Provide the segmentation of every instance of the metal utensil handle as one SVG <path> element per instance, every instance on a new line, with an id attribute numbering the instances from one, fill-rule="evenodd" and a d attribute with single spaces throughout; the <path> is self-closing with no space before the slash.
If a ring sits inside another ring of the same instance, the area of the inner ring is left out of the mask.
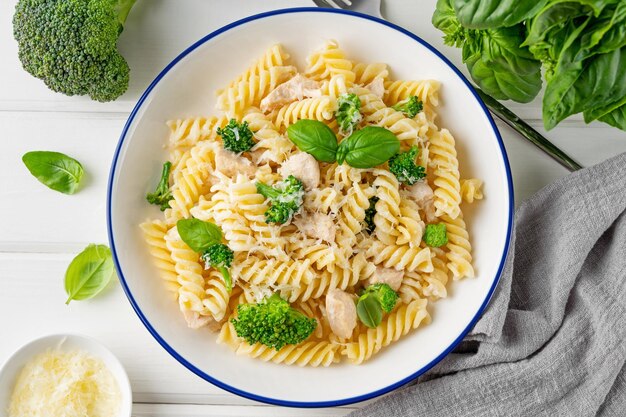
<path id="1" fill-rule="evenodd" d="M 575 161 L 541 134 L 498 101 L 475 86 L 475 89 L 491 112 L 504 122 L 511 127 L 570 171 L 575 171 L 583 168 L 579 163 Z"/>

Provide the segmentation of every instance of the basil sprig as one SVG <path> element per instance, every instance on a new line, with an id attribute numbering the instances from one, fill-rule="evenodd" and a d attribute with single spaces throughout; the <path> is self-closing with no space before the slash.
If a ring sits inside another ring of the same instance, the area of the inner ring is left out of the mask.
<path id="1" fill-rule="evenodd" d="M 78 188 L 84 172 L 81 164 L 76 160 L 62 153 L 47 151 L 32 151 L 23 155 L 22 160 L 32 175 L 36 177 L 39 181 L 48 187 L 56 191 L 67 194 L 74 194 Z"/>
<path id="2" fill-rule="evenodd" d="M 306 119 L 300 120 L 294 124 L 290 125 L 287 130 L 288 137 L 299 149 L 312 155 L 319 161 L 331 163 L 336 161 L 336 154 L 338 146 L 335 134 L 327 125 L 319 121 Z"/>
<path id="3" fill-rule="evenodd" d="M 390 131 L 384 128 L 376 126 L 368 126 L 355 132 L 346 139 L 339 145 L 336 158 L 339 165 L 345 161 L 351 166 L 357 168 L 371 168 L 379 165 L 387 161 L 399 151 L 400 147 L 400 143 L 396 136 Z"/>
<path id="4" fill-rule="evenodd" d="M 110 249 L 104 245 L 100 245 L 90 244 L 79 254 L 74 258 L 68 267 L 65 276 L 65 290 L 68 296 L 66 304 L 73 300 L 80 300 L 89 299 L 97 295 L 108 285 L 115 273 L 114 266 Z"/>
<path id="5" fill-rule="evenodd" d="M 182 219 L 177 222 L 177 229 L 181 238 L 190 248 L 196 252 L 201 253 L 205 252 L 212 244 L 220 243 L 222 239 L 222 232 L 220 228 L 213 223 L 207 222 L 194 218 Z"/>
<path id="6" fill-rule="evenodd" d="M 399 151 L 400 143 L 396 136 L 390 131 L 384 128 L 375 126 L 368 126 L 353 133 L 338 145 L 334 132 L 324 123 L 314 120 L 300 120 L 287 129 L 288 137 L 299 149 L 312 155 L 319 161 L 332 163 L 336 161 L 341 165 L 344 161 L 354 168 L 371 168 L 379 165 L 387 161 Z"/>

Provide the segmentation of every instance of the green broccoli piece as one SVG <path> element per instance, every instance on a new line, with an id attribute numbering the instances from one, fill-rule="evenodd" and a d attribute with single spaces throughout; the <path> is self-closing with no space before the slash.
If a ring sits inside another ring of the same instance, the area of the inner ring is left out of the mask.
<path id="1" fill-rule="evenodd" d="M 415 163 L 416 158 L 419 152 L 419 147 L 414 146 L 408 151 L 399 153 L 389 159 L 388 163 L 390 171 L 394 174 L 399 181 L 411 185 L 415 184 L 419 180 L 426 177 L 425 168 Z"/>
<path id="2" fill-rule="evenodd" d="M 359 98 L 356 94 L 350 93 L 346 93 L 339 97 L 337 102 L 338 108 L 335 114 L 336 119 L 339 125 L 341 132 L 349 134 L 353 131 L 354 127 L 362 120 L 362 116 L 360 112 L 361 103 Z"/>
<path id="3" fill-rule="evenodd" d="M 217 134 L 221 135 L 224 149 L 237 153 L 248 151 L 255 145 L 253 138 L 253 133 L 249 128 L 248 123 L 244 122 L 240 124 L 235 119 L 231 119 L 227 125 L 223 129 L 218 127 L 217 130 Z"/>
<path id="4" fill-rule="evenodd" d="M 448 239 L 446 227 L 445 223 L 440 223 L 436 224 L 428 224 L 425 229 L 422 239 L 428 246 L 433 247 L 440 247 L 445 245 L 448 243 Z"/>
<path id="5" fill-rule="evenodd" d="M 169 176 L 172 164 L 168 161 L 163 164 L 163 166 L 160 181 L 158 184 L 154 193 L 148 193 L 146 196 L 147 201 L 151 204 L 158 205 L 160 206 L 161 211 L 163 211 L 170 207 L 169 202 L 173 197 L 169 189 Z"/>
<path id="6" fill-rule="evenodd" d="M 374 217 L 376 213 L 376 209 L 375 205 L 379 200 L 379 198 L 375 196 L 370 198 L 369 199 L 369 207 L 365 211 L 365 221 L 366 225 L 365 229 L 371 234 L 375 231 L 376 226 L 374 222 Z"/>
<path id="7" fill-rule="evenodd" d="M 117 50 L 117 41 L 130 10 L 136 0 L 19 0 L 16 6 L 13 22 L 13 33 L 18 45 L 18 55 L 24 69 L 35 77 L 41 79 L 51 90 L 68 95 L 89 95 L 92 99 L 102 102 L 115 100 L 128 89 L 130 67 Z"/>
<path id="8" fill-rule="evenodd" d="M 419 100 L 417 96 L 411 96 L 410 98 L 395 105 L 391 107 L 396 110 L 404 113 L 408 118 L 412 118 L 416 116 L 416 115 L 423 110 L 423 101 Z"/>
<path id="9" fill-rule="evenodd" d="M 303 183 L 291 174 L 286 179 L 277 183 L 272 187 L 262 182 L 257 182 L 256 186 L 258 193 L 269 199 L 271 204 L 265 214 L 266 222 L 271 223 L 282 224 L 290 220 L 293 215 L 299 210 L 303 202 L 304 190 Z"/>
<path id="10" fill-rule="evenodd" d="M 220 243 L 211 244 L 202 255 L 201 258 L 205 263 L 205 268 L 207 269 L 211 267 L 217 268 L 221 273 L 224 279 L 228 291 L 232 291 L 232 281 L 228 269 L 231 265 L 234 258 L 234 253 L 227 245 Z"/>
<path id="11" fill-rule="evenodd" d="M 376 297 L 380 304 L 384 312 L 388 313 L 392 311 L 396 304 L 399 297 L 397 293 L 386 283 L 377 283 L 368 286 L 360 297 L 363 297 L 367 295 Z"/>
<path id="12" fill-rule="evenodd" d="M 237 318 L 230 319 L 238 336 L 243 338 L 250 344 L 259 343 L 278 350 L 289 344 L 297 344 L 307 339 L 317 326 L 317 321 L 313 318 L 309 318 L 303 313 L 291 307 L 288 302 L 275 293 L 257 304 L 240 304 L 237 309 Z"/>

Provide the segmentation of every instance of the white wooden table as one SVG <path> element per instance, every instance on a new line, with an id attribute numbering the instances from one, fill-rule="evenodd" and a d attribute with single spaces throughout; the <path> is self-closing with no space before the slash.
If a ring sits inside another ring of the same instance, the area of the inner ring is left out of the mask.
<path id="1" fill-rule="evenodd" d="M 80 98 L 71 98 L 50 92 L 43 84 L 23 71 L 18 60 L 11 22 L 15 0 L 3 0 L 0 5 L 0 126 L 2 149 L 0 153 L 0 364 L 21 345 L 36 337 L 57 332 L 76 332 L 93 336 L 108 345 L 125 365 L 131 379 L 135 403 L 133 415 L 138 416 L 323 416 L 342 416 L 360 405 L 331 409 L 305 410 L 270 407 L 231 395 L 193 375 L 167 354 L 149 334 L 134 313 L 117 282 L 103 295 L 91 301 L 64 304 L 63 276 L 69 261 L 90 242 L 106 243 L 105 205 L 107 180 L 111 158 L 124 122 L 139 95 L 162 68 L 189 44 L 224 24 L 248 15 L 272 9 L 312 5 L 305 0 L 139 0 L 131 13 L 119 47 L 132 68 L 129 92 L 116 102 L 103 104 Z M 584 165 L 591 165 L 626 150 L 626 133 L 598 124 L 585 126 L 580 117 L 565 122 L 546 136 Z M 502 124 L 498 122 L 509 156 L 513 172 L 517 204 L 554 179 L 566 175 L 567 171 Z M 48 190 L 32 178 L 21 162 L 21 156 L 29 150 L 53 150 L 67 153 L 81 161 L 87 172 L 86 184 L 77 195 L 68 196 Z M 443 45 L 440 33 L 429 24 L 436 0 L 386 0 L 382 12 L 390 20 L 411 30 L 438 48 L 462 68 L 459 51 Z M 525 105 L 509 104 L 512 109 L 541 131 L 540 101 Z"/>

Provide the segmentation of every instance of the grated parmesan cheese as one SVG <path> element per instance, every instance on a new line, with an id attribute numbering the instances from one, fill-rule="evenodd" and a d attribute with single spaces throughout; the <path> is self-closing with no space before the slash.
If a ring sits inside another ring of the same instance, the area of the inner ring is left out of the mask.
<path id="1" fill-rule="evenodd" d="M 101 360 L 79 350 L 71 351 L 50 350 L 37 356 L 25 365 L 18 377 L 12 395 L 8 413 L 9 417 L 47 417 L 51 416 L 64 417 L 118 417 L 121 406 L 121 396 L 119 387 L 114 377 Z"/>

